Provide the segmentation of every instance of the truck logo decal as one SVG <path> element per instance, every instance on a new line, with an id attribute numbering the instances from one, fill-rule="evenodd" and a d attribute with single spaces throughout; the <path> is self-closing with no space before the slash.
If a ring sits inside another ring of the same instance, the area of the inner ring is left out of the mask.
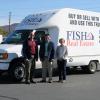
<path id="1" fill-rule="evenodd" d="M 67 33 L 67 45 L 70 46 L 94 46 L 95 42 L 94 44 L 94 36 L 92 32 L 88 32 L 76 31 L 66 31 Z"/>
<path id="2" fill-rule="evenodd" d="M 90 32 L 91 33 L 86 32 L 74 31 L 67 31 L 67 40 L 94 40 L 94 35 Z"/>
<path id="3" fill-rule="evenodd" d="M 42 20 L 42 18 L 35 17 L 37 18 L 34 17 L 32 18 L 31 18 L 24 20 L 24 24 L 27 23 L 29 25 L 35 25 L 36 23 L 40 23 Z"/>
<path id="4" fill-rule="evenodd" d="M 35 26 L 43 22 L 44 22 L 50 18 L 52 17 L 50 16 L 54 16 L 52 15 L 56 14 L 56 12 L 52 13 L 48 13 L 40 14 L 36 14 L 28 16 L 24 19 L 22 23 L 24 24 L 22 25 L 35 25 Z"/>
<path id="5" fill-rule="evenodd" d="M 73 62 L 73 58 L 71 58 L 70 57 L 69 62 Z"/>

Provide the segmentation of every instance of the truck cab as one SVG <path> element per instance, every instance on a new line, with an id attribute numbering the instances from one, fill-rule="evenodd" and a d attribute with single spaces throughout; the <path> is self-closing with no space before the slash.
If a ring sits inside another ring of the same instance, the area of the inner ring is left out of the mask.
<path id="1" fill-rule="evenodd" d="M 23 57 L 22 56 L 22 44 L 25 39 L 27 39 L 29 34 L 32 30 L 17 30 L 8 35 L 8 37 L 4 40 L 0 46 L 0 71 L 1 73 L 5 71 L 7 71 L 11 77 L 15 80 L 19 81 L 22 80 L 25 74 L 25 66 L 24 61 L 25 61 Z M 43 36 L 46 34 L 46 30 L 38 30 L 36 31 L 35 40 L 37 41 L 38 45 L 39 46 Z M 38 67 L 42 66 L 41 65 L 40 61 L 38 61 L 37 66 Z"/>

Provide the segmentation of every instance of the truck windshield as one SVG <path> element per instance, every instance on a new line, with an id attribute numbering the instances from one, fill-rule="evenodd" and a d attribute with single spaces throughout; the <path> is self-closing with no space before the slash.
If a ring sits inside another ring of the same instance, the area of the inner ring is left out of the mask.
<path id="1" fill-rule="evenodd" d="M 24 42 L 26 38 L 27 39 L 29 35 L 29 33 L 33 30 L 18 30 L 8 35 L 8 37 L 1 43 L 4 44 L 22 44 L 23 42 L 23 40 Z M 44 34 L 45 36 L 45 31 L 36 31 L 35 37 L 35 41 L 36 40 L 39 45 L 40 43 L 43 39 Z"/>
<path id="2" fill-rule="evenodd" d="M 29 34 L 32 30 L 19 30 L 15 31 L 8 35 L 8 36 L 3 42 L 3 44 L 20 44 L 27 38 Z"/>

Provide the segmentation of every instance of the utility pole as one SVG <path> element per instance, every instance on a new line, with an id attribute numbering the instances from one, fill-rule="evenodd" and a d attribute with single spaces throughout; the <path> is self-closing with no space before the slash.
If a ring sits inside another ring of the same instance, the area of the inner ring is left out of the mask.
<path id="1" fill-rule="evenodd" d="M 11 31 L 11 14 L 13 13 L 9 12 L 9 34 Z"/>

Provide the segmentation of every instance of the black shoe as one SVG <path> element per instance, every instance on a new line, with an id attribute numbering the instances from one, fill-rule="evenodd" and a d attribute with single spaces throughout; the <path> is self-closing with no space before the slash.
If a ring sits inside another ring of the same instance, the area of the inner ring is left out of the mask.
<path id="1" fill-rule="evenodd" d="M 46 80 L 42 80 L 39 82 L 46 83 Z"/>
<path id="2" fill-rule="evenodd" d="M 49 80 L 48 83 L 52 83 L 52 80 Z"/>
<path id="3" fill-rule="evenodd" d="M 24 82 L 27 84 L 30 84 L 30 82 L 28 81 Z"/>
<path id="4" fill-rule="evenodd" d="M 32 80 L 29 82 L 36 84 L 36 82 Z"/>

